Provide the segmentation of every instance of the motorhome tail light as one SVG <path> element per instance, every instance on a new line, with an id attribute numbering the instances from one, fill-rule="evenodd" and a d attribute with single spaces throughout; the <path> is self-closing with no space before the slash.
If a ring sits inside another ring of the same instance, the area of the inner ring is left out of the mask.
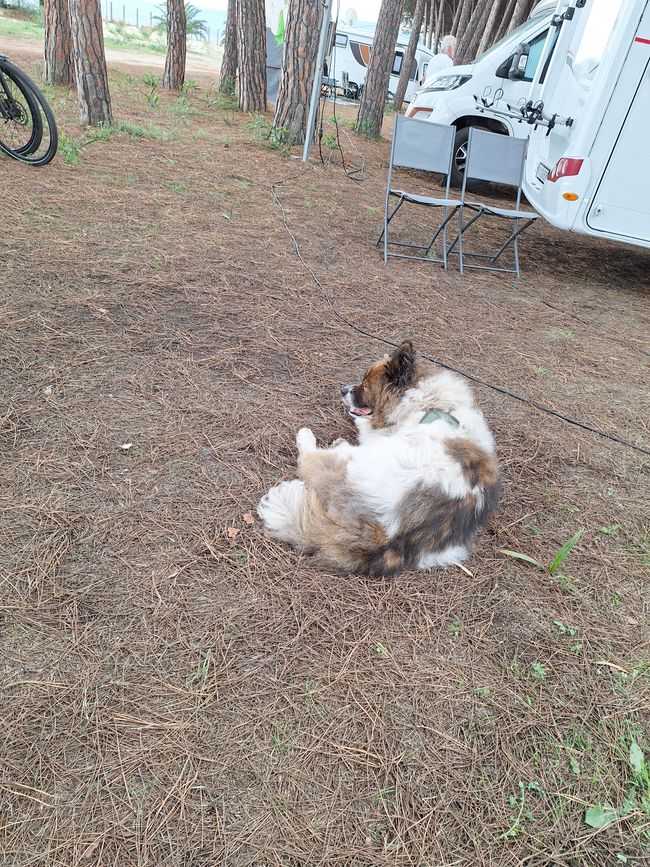
<path id="1" fill-rule="evenodd" d="M 433 109 L 429 106 L 413 106 L 408 109 L 407 116 L 411 118 L 416 117 L 420 113 L 425 113 L 430 114 Z"/>
<path id="2" fill-rule="evenodd" d="M 575 158 L 561 158 L 551 170 L 548 175 L 547 180 L 553 183 L 563 177 L 577 176 L 580 171 L 584 160 Z"/>

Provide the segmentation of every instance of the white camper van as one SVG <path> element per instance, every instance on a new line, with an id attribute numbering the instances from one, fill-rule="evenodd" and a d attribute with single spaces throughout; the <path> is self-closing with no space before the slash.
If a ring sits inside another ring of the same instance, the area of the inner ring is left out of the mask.
<path id="1" fill-rule="evenodd" d="M 575 232 L 650 247 L 650 173 L 647 150 L 650 110 L 650 1 L 642 0 L 573 0 L 569 6 L 566 2 L 557 4 L 556 22 L 559 33 L 544 81 L 535 80 L 529 88 L 531 100 L 525 115 L 539 123 L 522 126 L 530 132 L 524 183 L 525 195 L 538 212 L 554 225 Z"/>
<path id="2" fill-rule="evenodd" d="M 365 80 L 374 33 L 339 23 L 334 36 L 331 54 L 328 63 L 328 75 L 353 98 L 359 96 Z M 405 98 L 409 102 L 419 87 L 419 82 L 426 74 L 428 64 L 434 53 L 423 45 L 419 44 L 411 68 Z M 399 41 L 396 45 L 392 64 L 388 99 L 396 90 L 407 45 Z"/>
<path id="3" fill-rule="evenodd" d="M 513 136 L 526 137 L 530 129 L 525 125 L 498 114 L 499 110 L 507 111 L 507 106 L 525 102 L 551 27 L 551 22 L 558 0 L 543 0 L 534 7 L 528 20 L 489 48 L 472 63 L 453 67 L 441 72 L 430 85 L 416 93 L 406 112 L 407 116 L 455 126 L 457 130 L 452 180 L 460 186 L 465 161 L 469 128 L 474 126 Z M 510 80 L 509 74 L 515 51 L 520 42 L 530 46 L 526 64 L 521 80 Z"/>

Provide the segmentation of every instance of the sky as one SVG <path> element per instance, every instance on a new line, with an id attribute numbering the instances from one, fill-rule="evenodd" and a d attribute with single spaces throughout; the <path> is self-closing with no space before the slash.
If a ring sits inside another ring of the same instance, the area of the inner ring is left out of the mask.
<path id="1" fill-rule="evenodd" d="M 340 11 L 342 17 L 347 10 L 351 8 L 356 10 L 359 21 L 376 21 L 381 4 L 381 0 L 340 0 Z M 195 4 L 201 8 L 218 10 L 226 12 L 227 8 L 227 0 L 201 0 L 198 2 L 195 0 Z M 333 13 L 336 14 L 337 5 L 339 0 L 334 0 L 334 4 Z"/>

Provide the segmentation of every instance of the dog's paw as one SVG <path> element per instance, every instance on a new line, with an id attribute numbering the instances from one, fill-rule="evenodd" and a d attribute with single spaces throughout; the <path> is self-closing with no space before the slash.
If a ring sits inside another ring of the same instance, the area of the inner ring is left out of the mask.
<path id="1" fill-rule="evenodd" d="M 316 439 L 311 429 L 304 427 L 299 430 L 296 436 L 296 442 L 299 453 L 316 450 L 317 446 Z"/>
<path id="2" fill-rule="evenodd" d="M 330 448 L 336 448 L 336 447 L 344 445 L 348 445 L 348 442 L 343 437 L 339 437 L 331 443 Z"/>

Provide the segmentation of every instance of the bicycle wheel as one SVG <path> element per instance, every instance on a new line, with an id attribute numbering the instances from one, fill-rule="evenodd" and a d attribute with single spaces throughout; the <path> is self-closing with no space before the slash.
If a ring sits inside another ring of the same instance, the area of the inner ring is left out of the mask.
<path id="1" fill-rule="evenodd" d="M 29 86 L 14 74 L 14 70 L 6 60 L 0 60 L 0 147 L 10 156 L 18 158 L 20 154 L 31 152 L 39 147 L 42 139 L 42 121 L 39 105 Z"/>
<path id="2" fill-rule="evenodd" d="M 47 101 L 35 83 L 21 70 L 5 58 L 0 61 L 0 148 L 16 159 L 37 166 L 44 165 L 50 162 L 55 155 L 58 145 L 58 133 L 53 113 Z"/>

